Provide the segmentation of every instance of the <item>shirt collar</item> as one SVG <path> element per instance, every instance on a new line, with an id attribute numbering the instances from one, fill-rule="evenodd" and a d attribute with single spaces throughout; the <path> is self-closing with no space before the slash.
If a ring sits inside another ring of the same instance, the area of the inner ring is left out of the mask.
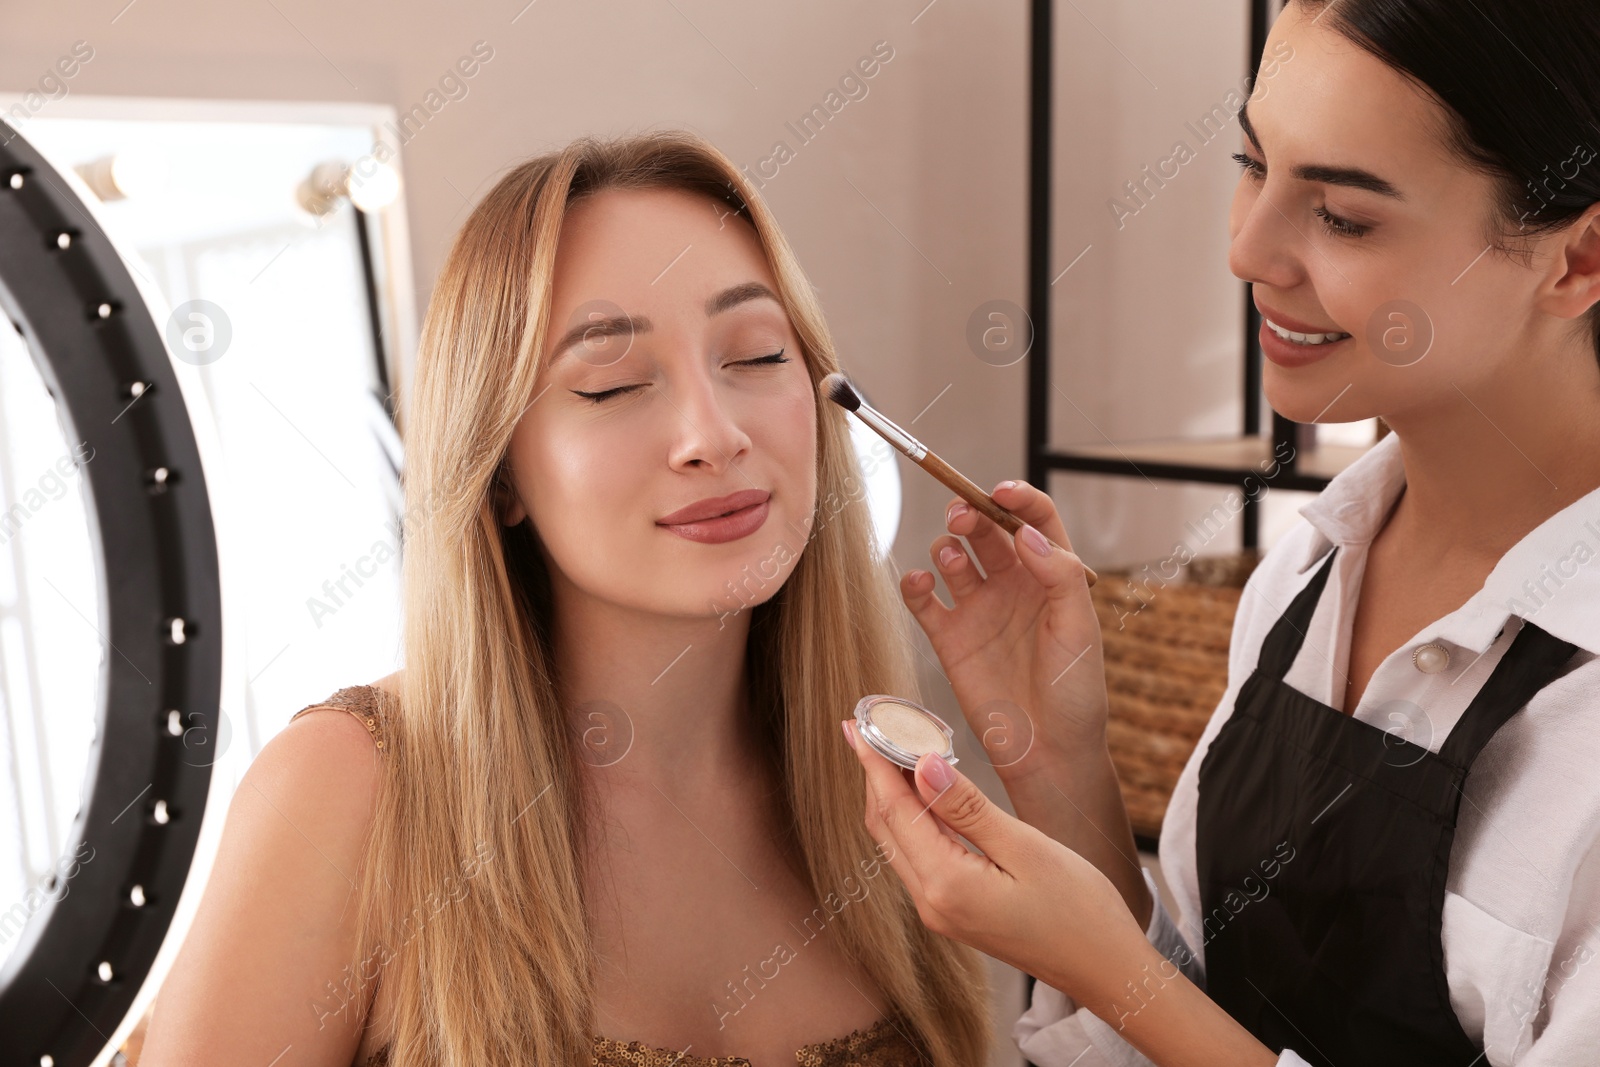
<path id="1" fill-rule="evenodd" d="M 1480 589 L 1458 610 L 1438 621 L 1424 640 L 1442 639 L 1481 654 L 1491 646 L 1512 615 L 1531 621 L 1554 636 L 1594 653 L 1600 653 L 1600 491 L 1599 487 L 1541 523 L 1503 555 Z M 1380 529 L 1406 483 L 1399 436 L 1390 432 L 1330 482 L 1321 494 L 1298 510 L 1315 531 L 1295 569 L 1302 574 L 1335 545 L 1369 543 Z"/>

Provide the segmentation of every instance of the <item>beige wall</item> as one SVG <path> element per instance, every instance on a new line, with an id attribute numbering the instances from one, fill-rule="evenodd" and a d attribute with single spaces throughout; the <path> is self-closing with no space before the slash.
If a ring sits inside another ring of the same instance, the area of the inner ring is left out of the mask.
<path id="1" fill-rule="evenodd" d="M 984 486 L 1023 473 L 1024 363 L 998 369 L 974 357 L 965 340 L 967 318 L 980 303 L 1001 297 L 1025 305 L 1026 6 L 1018 0 L 822 0 L 788 4 L 698 0 L 538 0 L 519 12 L 519 0 L 334 4 L 295 0 L 152 0 L 26 4 L 8 0 L 0 46 L 0 90 L 26 90 L 81 38 L 96 52 L 69 85 L 76 94 L 381 102 L 408 111 L 481 39 L 494 56 L 404 147 L 402 158 L 420 308 L 463 211 L 513 161 L 583 133 L 612 134 L 674 124 L 695 128 L 752 169 L 783 139 L 796 151 L 764 190 L 820 293 L 847 368 L 880 406 Z M 1088 245 L 1087 255 L 1056 285 L 1054 436 L 1059 444 L 1236 430 L 1243 290 L 1226 271 L 1226 207 L 1233 185 L 1237 127 L 1231 124 L 1118 229 L 1107 202 L 1192 135 L 1184 128 L 1238 86 L 1246 68 L 1246 6 L 1239 0 L 1077 0 L 1059 5 L 1057 271 Z M 1095 567 L 1167 555 L 1186 521 L 1207 511 L 1221 491 L 1072 476 L 1051 483 L 1081 551 Z M 895 556 L 902 568 L 925 567 L 948 492 L 904 462 L 907 504 Z M 895 54 L 813 142 L 801 146 L 785 124 L 808 111 L 880 40 Z M 1017 1062 L 1005 1033 L 1017 1009 L 1018 976 L 1003 975 L 998 1063 Z M 925 689 L 936 708 L 955 714 L 944 682 L 930 670 Z M 1233 548 L 1233 531 L 1209 548 Z"/>

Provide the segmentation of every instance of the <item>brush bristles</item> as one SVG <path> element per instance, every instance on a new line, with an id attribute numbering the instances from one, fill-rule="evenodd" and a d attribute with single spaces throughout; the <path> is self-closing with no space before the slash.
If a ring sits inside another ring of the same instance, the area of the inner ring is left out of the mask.
<path id="1" fill-rule="evenodd" d="M 862 402 L 848 381 L 841 373 L 829 373 L 819 385 L 831 401 L 852 412 L 858 411 Z"/>

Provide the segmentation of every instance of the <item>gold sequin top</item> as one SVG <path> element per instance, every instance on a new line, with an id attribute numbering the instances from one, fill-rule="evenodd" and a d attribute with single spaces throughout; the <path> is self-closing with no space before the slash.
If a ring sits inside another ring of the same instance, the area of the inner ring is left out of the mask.
<path id="1" fill-rule="evenodd" d="M 906 1020 L 896 1013 L 837 1038 L 802 1046 L 794 1052 L 796 1067 L 926 1067 L 931 1061 Z M 595 1035 L 591 1067 L 751 1067 L 749 1059 L 739 1056 L 703 1057 L 676 1050 Z M 366 726 L 380 752 L 385 749 L 385 717 L 395 709 L 392 696 L 376 686 L 361 685 L 342 688 L 323 701 L 300 709 L 290 720 L 316 708 L 333 707 L 351 712 Z M 381 1047 L 359 1067 L 385 1067 L 388 1062 L 388 1046 Z"/>
<path id="2" fill-rule="evenodd" d="M 886 1017 L 869 1026 L 828 1041 L 806 1045 L 795 1051 L 796 1067 L 926 1067 L 931 1061 L 906 1034 L 908 1027 L 899 1017 Z M 625 1042 L 596 1035 L 590 1067 L 751 1067 L 750 1060 L 740 1056 L 702 1057 L 671 1049 L 649 1046 L 636 1041 Z M 388 1062 L 388 1049 L 385 1045 L 360 1067 L 385 1067 Z"/>
<path id="3" fill-rule="evenodd" d="M 378 687 L 369 685 L 357 685 L 340 689 L 323 701 L 306 706 L 292 715 L 290 721 L 312 710 L 325 707 L 341 708 L 354 714 L 374 737 L 376 747 L 381 751 L 385 749 L 385 732 L 383 726 L 386 709 L 392 706 L 392 699 L 386 691 Z"/>

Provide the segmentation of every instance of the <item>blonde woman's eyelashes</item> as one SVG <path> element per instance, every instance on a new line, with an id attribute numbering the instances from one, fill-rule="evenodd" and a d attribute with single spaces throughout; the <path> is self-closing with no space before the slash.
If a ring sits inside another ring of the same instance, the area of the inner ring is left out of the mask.
<path id="1" fill-rule="evenodd" d="M 587 392 L 573 389 L 572 392 L 590 402 L 598 404 L 615 396 L 630 393 L 643 387 L 644 383 L 619 387 L 597 392 Z M 773 365 L 791 362 L 785 354 L 786 349 L 781 349 L 774 353 L 746 360 L 735 361 L 735 365 L 753 366 L 758 365 Z"/>

